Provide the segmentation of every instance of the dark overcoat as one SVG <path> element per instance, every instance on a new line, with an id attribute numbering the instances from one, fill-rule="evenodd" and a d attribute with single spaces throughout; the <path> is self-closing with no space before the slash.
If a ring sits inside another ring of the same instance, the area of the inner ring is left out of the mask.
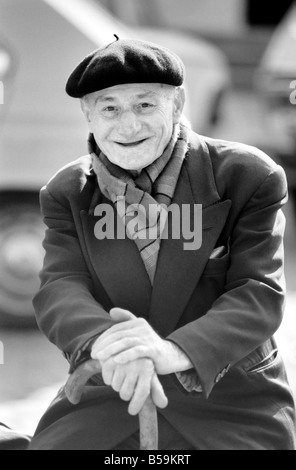
<path id="1" fill-rule="evenodd" d="M 162 240 L 153 289 L 134 241 L 113 239 L 98 240 L 94 233 L 96 218 L 91 210 L 100 203 L 111 204 L 99 191 L 90 156 L 83 157 L 60 171 L 41 192 L 41 205 L 47 229 L 44 245 L 46 252 L 45 263 L 41 276 L 42 286 L 34 301 L 38 322 L 42 331 L 71 359 L 71 371 L 83 345 L 88 341 L 114 324 L 108 313 L 112 307 L 120 307 L 146 319 L 160 335 L 177 343 L 190 358 L 202 382 L 203 393 L 187 393 L 174 375 L 160 377 L 169 400 L 168 408 L 159 412 L 197 449 L 295 449 L 295 421 L 293 397 L 288 385 L 284 366 L 273 337 L 282 320 L 285 291 L 283 272 L 283 239 L 285 219 L 281 209 L 287 198 L 287 186 L 284 171 L 259 150 L 244 145 L 201 137 L 192 132 L 190 138 L 190 151 L 184 163 L 173 200 L 173 204 L 202 204 L 202 247 L 196 251 L 184 250 L 184 238 Z M 68 403 L 62 390 L 40 422 L 30 449 L 112 449 L 138 429 L 138 419 L 127 414 L 127 405 L 99 379 L 96 386 L 88 385 L 81 404 L 75 407 Z M 214 249 L 222 246 L 226 249 L 221 257 L 211 258 Z"/>
<path id="2" fill-rule="evenodd" d="M 0 423 L 0 451 L 3 450 L 7 451 L 12 450 L 25 450 L 28 448 L 30 441 L 30 437 L 16 432 L 12 430 L 2 423 Z"/>

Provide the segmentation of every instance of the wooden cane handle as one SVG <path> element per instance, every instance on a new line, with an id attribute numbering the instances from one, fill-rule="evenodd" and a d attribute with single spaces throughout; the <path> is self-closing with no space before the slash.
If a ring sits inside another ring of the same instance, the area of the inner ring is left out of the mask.
<path id="1" fill-rule="evenodd" d="M 84 388 L 91 377 L 95 375 L 100 374 L 102 370 L 100 362 L 96 360 L 89 360 L 78 367 L 72 374 L 69 378 L 66 384 L 65 388 L 65 392 L 68 399 L 73 405 L 77 405 L 80 401 L 83 394 Z"/>
<path id="2" fill-rule="evenodd" d="M 157 410 L 150 396 L 149 396 L 143 406 L 139 414 L 140 436 L 140 450 L 158 450 L 158 429 Z M 85 386 L 90 378 L 102 372 L 100 361 L 94 360 L 89 360 L 78 367 L 69 378 L 65 387 L 65 392 L 68 399 L 73 405 L 77 405 L 81 400 Z"/>

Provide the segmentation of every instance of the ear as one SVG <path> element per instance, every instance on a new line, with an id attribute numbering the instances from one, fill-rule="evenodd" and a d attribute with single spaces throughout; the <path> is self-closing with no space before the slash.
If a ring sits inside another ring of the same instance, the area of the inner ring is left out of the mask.
<path id="1" fill-rule="evenodd" d="M 81 108 L 87 122 L 89 127 L 90 127 L 91 121 L 91 109 L 89 104 L 87 100 L 82 98 L 80 101 Z"/>
<path id="2" fill-rule="evenodd" d="M 181 115 L 182 116 L 185 103 L 185 91 L 183 87 L 180 87 L 176 89 L 174 104 L 174 112 L 173 110 L 174 124 L 176 124 L 180 122 Z"/>

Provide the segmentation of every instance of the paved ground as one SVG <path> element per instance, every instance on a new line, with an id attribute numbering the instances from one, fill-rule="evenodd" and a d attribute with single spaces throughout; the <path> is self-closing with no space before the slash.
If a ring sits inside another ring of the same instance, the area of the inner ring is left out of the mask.
<path id="1" fill-rule="evenodd" d="M 0 340 L 5 344 L 5 365 L 0 366 L 0 419 L 16 429 L 28 433 L 33 433 L 39 418 L 55 395 L 60 385 L 64 383 L 67 373 L 67 364 L 59 352 L 38 332 L 25 331 L 16 332 L 6 331 L 0 332 Z M 295 238 L 296 224 L 292 214 L 292 207 L 290 202 L 285 209 L 287 220 L 286 245 L 286 269 L 288 292 L 288 298 L 285 319 L 277 335 L 279 344 L 287 366 L 290 381 L 296 396 L 296 315 L 296 236 Z M 259 135 L 258 128 L 258 105 L 254 97 L 238 93 L 231 95 L 226 108 L 222 125 L 216 130 L 216 134 L 232 140 L 237 140 L 247 142 L 254 142 Z"/>

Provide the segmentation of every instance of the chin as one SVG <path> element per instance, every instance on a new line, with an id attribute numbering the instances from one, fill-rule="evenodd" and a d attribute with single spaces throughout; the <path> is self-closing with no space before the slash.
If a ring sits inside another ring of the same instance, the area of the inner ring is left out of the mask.
<path id="1" fill-rule="evenodd" d="M 147 159 L 143 162 L 141 161 L 139 164 L 138 158 L 136 162 L 130 162 L 123 158 L 122 159 L 118 159 L 117 165 L 126 170 L 133 171 L 139 171 L 145 168 L 155 161 L 158 157 L 153 158 L 152 156 L 149 160 L 149 158 Z"/>

